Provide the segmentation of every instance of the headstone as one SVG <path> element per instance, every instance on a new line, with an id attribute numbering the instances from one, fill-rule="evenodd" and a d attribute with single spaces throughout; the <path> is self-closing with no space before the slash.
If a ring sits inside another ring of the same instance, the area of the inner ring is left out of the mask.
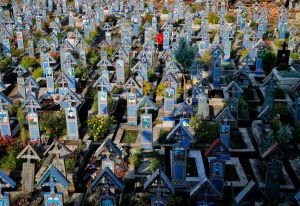
<path id="1" fill-rule="evenodd" d="M 11 137 L 10 119 L 9 116 L 8 109 L 7 107 L 12 105 L 13 104 L 9 98 L 5 96 L 1 91 L 0 94 L 0 136 L 6 138 Z"/>
<path id="2" fill-rule="evenodd" d="M 137 126 L 137 101 L 136 94 L 132 92 L 130 92 L 129 94 L 128 92 L 127 99 L 127 123 L 128 125 Z"/>
<path id="3" fill-rule="evenodd" d="M 174 108 L 174 104 L 176 96 L 174 88 L 170 87 L 166 87 L 164 91 L 164 110 L 163 127 L 166 128 L 170 128 L 174 127 L 175 121 L 173 115 Z"/>
<path id="4" fill-rule="evenodd" d="M 116 62 L 115 66 L 116 70 L 116 75 L 117 79 L 116 77 L 117 82 L 121 83 L 125 83 L 125 76 L 124 65 L 124 61 L 119 59 Z"/>

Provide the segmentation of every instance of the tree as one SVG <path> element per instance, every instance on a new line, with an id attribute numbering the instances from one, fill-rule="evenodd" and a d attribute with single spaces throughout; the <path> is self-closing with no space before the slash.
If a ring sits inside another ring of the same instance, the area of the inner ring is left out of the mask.
<path id="1" fill-rule="evenodd" d="M 177 63 L 180 64 L 180 68 L 181 72 L 183 75 L 184 89 L 183 94 L 184 92 L 184 98 L 185 100 L 186 88 L 186 80 L 185 75 L 190 71 L 190 67 L 191 67 L 193 63 L 197 52 L 195 47 L 190 46 L 188 42 L 185 38 L 181 38 L 179 41 L 179 43 L 178 47 L 175 48 L 174 52 L 174 56 Z"/>
<path id="2" fill-rule="evenodd" d="M 98 141 L 100 139 L 104 138 L 111 126 L 115 121 L 113 117 L 112 116 L 100 115 L 96 115 L 98 116 L 94 116 L 87 121 L 89 130 L 94 140 L 94 141 Z"/>
<path id="3" fill-rule="evenodd" d="M 193 64 L 196 53 L 196 48 L 189 45 L 188 41 L 184 38 L 179 39 L 179 43 L 178 47 L 176 47 L 174 51 L 174 55 L 175 59 L 181 66 L 180 68 L 182 73 L 184 74 L 188 73 L 190 68 L 192 65 Z"/>
<path id="4" fill-rule="evenodd" d="M 271 51 L 266 51 L 263 56 L 262 61 L 262 67 L 264 71 L 265 75 L 268 75 L 272 70 L 275 66 L 276 64 L 276 55 Z"/>

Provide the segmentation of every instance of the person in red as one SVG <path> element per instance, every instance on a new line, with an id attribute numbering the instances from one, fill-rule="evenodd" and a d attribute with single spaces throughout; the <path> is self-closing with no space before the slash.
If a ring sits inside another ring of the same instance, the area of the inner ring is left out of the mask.
<path id="1" fill-rule="evenodd" d="M 164 37 L 162 32 L 161 29 L 157 35 L 156 39 L 158 46 L 158 50 L 161 51 L 163 50 L 163 39 Z"/>

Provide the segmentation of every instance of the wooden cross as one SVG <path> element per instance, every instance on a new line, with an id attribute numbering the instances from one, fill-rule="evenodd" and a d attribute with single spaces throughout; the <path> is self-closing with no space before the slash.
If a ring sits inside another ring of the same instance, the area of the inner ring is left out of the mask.
<path id="1" fill-rule="evenodd" d="M 283 52 L 284 51 L 286 51 L 286 48 L 288 45 L 285 41 L 282 45 Z"/>

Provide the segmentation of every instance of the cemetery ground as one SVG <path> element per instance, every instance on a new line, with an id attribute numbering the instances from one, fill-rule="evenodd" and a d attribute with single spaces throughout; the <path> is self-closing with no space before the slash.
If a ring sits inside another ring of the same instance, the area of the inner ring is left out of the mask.
<path id="1" fill-rule="evenodd" d="M 0 30 L 1 34 L 0 79 L 0 204 L 5 205 L 58 205 L 106 205 L 150 205 L 298 205 L 300 200 L 300 161 L 299 157 L 300 141 L 300 113 L 299 4 L 290 4 L 287 8 L 280 2 L 249 2 L 205 1 L 185 2 L 180 0 L 170 1 L 90 1 L 86 0 L 34 1 L 22 1 L 0 2 Z"/>

